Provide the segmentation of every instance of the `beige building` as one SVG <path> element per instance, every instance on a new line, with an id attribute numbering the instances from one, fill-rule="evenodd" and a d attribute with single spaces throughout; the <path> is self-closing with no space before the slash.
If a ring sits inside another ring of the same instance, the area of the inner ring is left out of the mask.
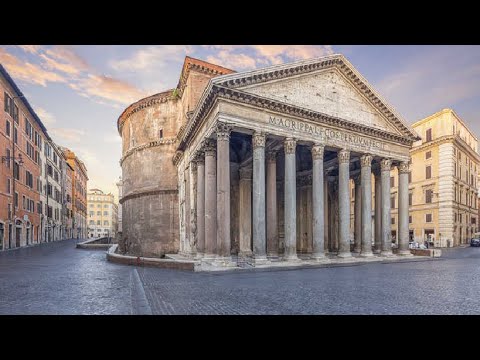
<path id="1" fill-rule="evenodd" d="M 445 109 L 411 125 L 413 129 L 421 136 L 422 140 L 415 142 L 411 152 L 411 158 L 409 192 L 409 227 L 410 239 L 423 243 L 426 239 L 433 245 L 441 247 L 455 246 L 468 243 L 473 234 L 478 231 L 479 212 L 477 199 L 478 195 L 478 175 L 480 164 L 480 157 L 478 153 L 478 139 L 452 109 Z M 397 232 L 398 193 L 397 173 L 394 169 L 391 174 L 392 232 L 392 238 L 396 238 Z"/>
<path id="2" fill-rule="evenodd" d="M 91 189 L 87 196 L 88 210 L 88 237 L 115 237 L 117 230 L 118 209 L 114 199 L 114 195 L 110 193 L 106 194 L 102 191 L 98 189 Z"/>

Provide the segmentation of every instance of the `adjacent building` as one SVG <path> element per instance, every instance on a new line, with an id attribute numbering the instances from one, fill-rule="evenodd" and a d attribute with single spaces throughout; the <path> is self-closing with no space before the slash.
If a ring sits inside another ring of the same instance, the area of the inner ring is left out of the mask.
<path id="1" fill-rule="evenodd" d="M 117 232 L 121 238 L 122 234 L 122 206 L 121 201 L 123 194 L 123 182 L 121 176 L 119 180 L 116 184 L 118 188 L 118 197 L 119 201 L 118 210 L 118 221 L 117 219 L 118 227 Z"/>
<path id="2" fill-rule="evenodd" d="M 478 153 L 478 139 L 457 114 L 451 109 L 445 109 L 413 124 L 413 129 L 421 136 L 421 140 L 414 143 L 411 152 L 411 163 L 410 167 L 408 200 L 409 210 L 409 240 L 421 243 L 427 242 L 431 245 L 442 247 L 450 247 L 468 243 L 472 236 L 479 228 L 478 190 L 479 184 L 480 157 Z M 392 239 L 397 238 L 398 210 L 398 183 L 396 179 L 396 171 L 391 172 L 391 209 Z"/>
<path id="3" fill-rule="evenodd" d="M 67 148 L 63 147 L 61 149 L 64 153 L 67 162 L 73 170 L 72 185 L 72 199 L 73 221 L 72 225 L 74 238 L 87 238 L 87 183 L 88 179 L 86 165 L 76 156 L 74 152 Z"/>
<path id="4" fill-rule="evenodd" d="M 46 228 L 47 232 L 46 241 L 49 242 L 64 239 L 63 222 L 63 207 L 62 174 L 65 170 L 65 158 L 62 152 L 52 140 L 44 144 L 46 161 L 45 165 L 46 181 L 46 195 L 45 212 L 47 215 L 47 224 Z"/>
<path id="5" fill-rule="evenodd" d="M 118 208 L 115 202 L 114 195 L 110 193 L 106 194 L 101 189 L 90 189 L 87 195 L 88 213 L 88 237 L 115 237 L 118 230 Z"/>
<path id="6" fill-rule="evenodd" d="M 233 261 L 231 255 L 250 257 L 259 264 L 272 259 L 295 261 L 306 258 L 323 259 L 328 252 L 330 257 L 351 258 L 350 213 L 350 181 L 358 178 L 360 204 L 358 216 L 361 226 L 357 239 L 359 256 L 392 256 L 391 229 L 391 168 L 399 168 L 396 181 L 399 197 L 397 255 L 409 255 L 408 175 L 411 145 L 420 138 L 343 55 L 332 55 L 240 73 L 200 60 L 186 57 L 177 87 L 138 101 L 125 109 L 118 119 L 118 129 L 122 139 L 122 167 L 123 193 L 120 201 L 123 207 L 123 230 L 119 251 L 136 256 L 162 256 L 169 253 L 178 253 L 223 266 Z M 372 205 L 372 191 L 377 195 L 379 206 Z"/>
<path id="7" fill-rule="evenodd" d="M 63 208 L 64 213 L 65 235 L 66 239 L 73 238 L 73 198 L 72 200 L 73 182 L 74 171 L 71 166 L 66 160 L 65 154 L 62 152 L 63 157 L 65 160 L 65 171 L 63 172 L 64 176 L 64 210 Z"/>

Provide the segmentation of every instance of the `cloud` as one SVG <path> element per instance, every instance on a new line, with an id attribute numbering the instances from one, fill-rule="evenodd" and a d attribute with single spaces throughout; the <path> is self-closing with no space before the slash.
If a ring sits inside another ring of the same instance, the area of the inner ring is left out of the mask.
<path id="1" fill-rule="evenodd" d="M 48 112 L 44 109 L 40 107 L 36 107 L 36 112 L 38 116 L 39 116 L 43 123 L 47 128 L 50 126 L 51 126 L 56 123 L 56 119 L 54 115 Z"/>
<path id="2" fill-rule="evenodd" d="M 17 46 L 26 52 L 34 54 L 37 54 L 41 48 L 41 45 L 19 45 Z"/>
<path id="3" fill-rule="evenodd" d="M 39 66 L 29 62 L 25 62 L 7 52 L 2 48 L 0 46 L 0 62 L 15 79 L 43 86 L 46 87 L 48 82 L 66 83 L 67 79 L 58 73 L 46 70 Z"/>
<path id="4" fill-rule="evenodd" d="M 184 57 L 192 51 L 192 47 L 185 45 L 165 45 L 161 46 L 151 46 L 138 50 L 131 57 L 121 60 L 115 60 L 110 62 L 110 67 L 117 71 L 136 71 L 141 70 L 150 71 L 155 68 L 164 67 L 169 62 L 181 61 Z"/>
<path id="5" fill-rule="evenodd" d="M 53 139 L 54 138 L 58 138 L 62 140 L 62 142 L 69 144 L 74 143 L 78 143 L 82 142 L 82 140 L 86 133 L 84 130 L 69 128 L 52 128 L 47 130 L 49 131 L 49 132 Z"/>
<path id="6" fill-rule="evenodd" d="M 44 54 L 40 54 L 39 56 L 44 60 L 45 67 L 51 70 L 56 70 L 72 75 L 77 75 L 80 73 L 80 69 L 71 64 L 67 63 L 62 63 L 55 60 L 51 58 Z"/>
<path id="7" fill-rule="evenodd" d="M 120 143 L 123 141 L 117 132 L 113 132 L 109 134 L 106 134 L 104 137 L 104 142 L 109 143 Z"/>
<path id="8" fill-rule="evenodd" d="M 45 51 L 47 55 L 65 63 L 78 69 L 84 71 L 90 71 L 92 70 L 89 64 L 80 56 L 69 46 L 63 45 L 58 45 L 50 48 Z"/>
<path id="9" fill-rule="evenodd" d="M 221 50 L 215 55 L 211 55 L 206 58 L 206 61 L 223 66 L 228 68 L 240 70 L 243 69 L 248 69 L 255 68 L 256 64 L 255 58 L 245 54 L 233 54 L 228 50 Z"/>
<path id="10" fill-rule="evenodd" d="M 147 96 L 147 94 L 134 86 L 124 81 L 103 75 L 89 75 L 89 77 L 80 81 L 76 84 L 71 84 L 70 86 L 85 96 L 90 97 L 96 97 L 113 101 L 125 104 L 129 104 L 138 100 L 139 99 Z"/>

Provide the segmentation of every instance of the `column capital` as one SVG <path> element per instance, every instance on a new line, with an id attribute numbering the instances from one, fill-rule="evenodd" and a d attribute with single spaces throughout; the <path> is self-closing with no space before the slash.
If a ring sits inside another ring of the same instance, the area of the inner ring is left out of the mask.
<path id="1" fill-rule="evenodd" d="M 338 152 L 338 157 L 339 163 L 349 163 L 350 159 L 350 151 L 345 149 L 342 149 L 342 150 Z"/>
<path id="2" fill-rule="evenodd" d="M 361 167 L 371 167 L 371 165 L 373 157 L 371 155 L 367 154 L 364 155 L 360 157 Z"/>
<path id="3" fill-rule="evenodd" d="M 266 153 L 266 156 L 267 162 L 276 162 L 276 160 L 277 152 L 275 151 L 270 151 Z"/>
<path id="4" fill-rule="evenodd" d="M 400 174 L 404 174 L 409 172 L 409 163 L 407 162 L 401 162 L 398 166 L 398 170 Z"/>
<path id="5" fill-rule="evenodd" d="M 228 141 L 230 136 L 231 131 L 233 127 L 230 125 L 222 122 L 218 122 L 216 126 L 216 129 L 217 141 Z"/>
<path id="6" fill-rule="evenodd" d="M 312 156 L 313 160 L 323 159 L 324 155 L 324 145 L 322 144 L 314 144 L 312 147 Z"/>
<path id="7" fill-rule="evenodd" d="M 205 139 L 202 144 L 202 149 L 204 152 L 206 157 L 207 156 L 216 156 L 216 141 L 212 139 Z"/>
<path id="8" fill-rule="evenodd" d="M 198 164 L 204 164 L 205 159 L 204 158 L 205 154 L 203 150 L 197 150 L 192 158 L 192 161 Z"/>
<path id="9" fill-rule="evenodd" d="M 252 168 L 248 166 L 244 166 L 239 168 L 239 172 L 240 180 L 252 180 L 252 172 L 253 172 Z"/>
<path id="10" fill-rule="evenodd" d="M 389 171 L 391 170 L 392 160 L 390 159 L 382 159 L 380 163 L 381 167 L 381 171 Z"/>
<path id="11" fill-rule="evenodd" d="M 284 141 L 284 146 L 285 154 L 295 154 L 296 146 L 296 139 L 292 138 L 286 138 Z"/>
<path id="12" fill-rule="evenodd" d="M 253 148 L 264 147 L 265 147 L 266 137 L 265 133 L 261 132 L 255 131 L 252 136 L 252 140 Z"/>

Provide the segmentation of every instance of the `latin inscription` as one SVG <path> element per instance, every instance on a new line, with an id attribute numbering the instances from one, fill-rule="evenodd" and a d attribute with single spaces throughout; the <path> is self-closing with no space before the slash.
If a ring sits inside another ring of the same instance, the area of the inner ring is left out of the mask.
<path id="1" fill-rule="evenodd" d="M 338 130 L 330 129 L 302 122 L 297 120 L 280 118 L 279 117 L 269 116 L 269 123 L 282 128 L 306 133 L 318 137 L 319 141 L 323 142 L 348 143 L 362 147 L 383 149 L 383 143 L 379 141 L 354 134 L 344 133 Z"/>

